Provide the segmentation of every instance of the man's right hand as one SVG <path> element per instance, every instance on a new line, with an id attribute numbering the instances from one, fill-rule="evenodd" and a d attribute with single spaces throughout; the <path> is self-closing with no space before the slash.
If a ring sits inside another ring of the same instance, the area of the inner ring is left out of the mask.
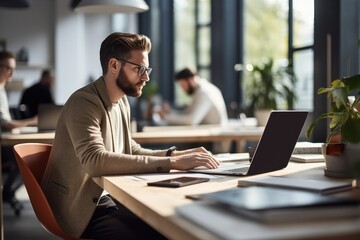
<path id="1" fill-rule="evenodd" d="M 189 153 L 184 154 L 180 154 L 178 153 L 182 151 L 176 151 L 176 153 L 171 158 L 171 169 L 182 170 L 189 170 L 198 167 L 203 166 L 207 168 L 212 169 L 218 168 L 219 164 L 220 164 L 210 153 L 206 151 L 207 152 L 198 151 L 200 152 L 194 151 L 189 151 Z"/>

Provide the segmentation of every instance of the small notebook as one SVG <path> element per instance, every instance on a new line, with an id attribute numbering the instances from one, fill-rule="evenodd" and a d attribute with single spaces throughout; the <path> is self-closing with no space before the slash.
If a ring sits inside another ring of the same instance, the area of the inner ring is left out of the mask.
<path id="1" fill-rule="evenodd" d="M 297 142 L 294 149 L 293 154 L 322 154 L 322 147 L 323 143 L 302 142 L 301 142 Z"/>
<path id="2" fill-rule="evenodd" d="M 249 179 L 241 179 L 237 182 L 239 187 L 250 186 L 265 186 L 281 188 L 302 190 L 320 193 L 321 194 L 329 194 L 343 191 L 352 190 L 352 182 L 337 182 L 324 180 L 320 180 L 304 179 L 283 177 L 271 176 L 267 176 L 265 177 L 261 177 Z"/>
<path id="3" fill-rule="evenodd" d="M 290 156 L 290 161 L 297 162 L 309 163 L 318 162 L 324 162 L 325 160 L 323 154 L 292 154 L 291 158 Z"/>

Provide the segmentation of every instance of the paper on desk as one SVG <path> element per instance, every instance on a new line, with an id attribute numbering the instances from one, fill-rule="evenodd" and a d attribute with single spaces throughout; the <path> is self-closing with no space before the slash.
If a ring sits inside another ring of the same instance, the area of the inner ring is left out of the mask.
<path id="1" fill-rule="evenodd" d="M 25 127 L 21 127 L 12 129 L 11 132 L 13 134 L 17 134 L 32 133 L 38 133 L 38 127 L 34 126 L 29 126 Z"/>
<path id="2" fill-rule="evenodd" d="M 149 180 L 153 181 L 162 180 L 180 177 L 198 177 L 214 179 L 223 178 L 224 176 L 211 175 L 198 173 L 186 173 L 180 172 L 182 173 L 175 173 L 155 174 L 143 174 L 128 176 L 127 177 L 133 180 L 139 181 L 142 180 Z"/>

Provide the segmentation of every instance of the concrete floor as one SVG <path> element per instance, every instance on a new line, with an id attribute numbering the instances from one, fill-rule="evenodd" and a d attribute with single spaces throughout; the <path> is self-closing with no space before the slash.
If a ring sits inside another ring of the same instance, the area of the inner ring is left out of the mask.
<path id="1" fill-rule="evenodd" d="M 4 233 L 4 240 L 52 240 L 59 239 L 49 233 L 41 226 L 34 213 L 26 191 L 23 185 L 16 193 L 18 199 L 23 203 L 24 207 L 21 212 L 20 216 L 15 216 L 14 212 L 9 204 L 4 204 L 3 209 Z"/>

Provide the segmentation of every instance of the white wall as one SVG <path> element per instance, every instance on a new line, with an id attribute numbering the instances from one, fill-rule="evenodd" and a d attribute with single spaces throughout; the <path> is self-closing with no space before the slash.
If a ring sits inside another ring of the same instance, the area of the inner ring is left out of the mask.
<path id="1" fill-rule="evenodd" d="M 20 9 L 22 10 L 7 8 L 0 8 L 0 38 L 6 40 L 8 50 L 15 52 L 19 51 L 21 47 L 25 47 L 29 50 L 30 60 L 29 58 L 31 64 L 40 65 L 53 64 L 53 48 L 54 44 L 53 37 L 54 16 L 53 12 L 54 6 L 54 1 L 42 0 L 33 0 L 30 9 Z"/>
<path id="2" fill-rule="evenodd" d="M 101 70 L 99 58 L 99 51 L 101 42 L 111 31 L 111 16 L 104 14 L 88 14 L 76 13 L 69 9 L 69 5 L 68 1 L 60 0 L 56 0 L 55 41 L 55 56 L 56 78 L 57 78 L 55 95 L 58 102 L 63 104 L 75 90 L 85 85 L 89 81 L 89 77 L 98 78 L 101 74 Z"/>
<path id="3" fill-rule="evenodd" d="M 54 44 L 53 31 L 54 15 L 52 10 L 54 5 L 54 1 L 42 0 L 34 0 L 33 3 L 29 9 L 20 9 L 0 8 L 0 39 L 6 40 L 7 50 L 18 53 L 21 48 L 24 47 L 28 50 L 29 56 L 29 64 L 39 66 L 44 66 L 53 65 L 54 61 L 53 55 Z M 14 80 L 23 80 L 24 88 L 30 85 L 39 78 L 40 72 L 42 70 L 36 69 L 22 68 L 19 66 L 13 77 Z M 21 92 L 9 92 L 9 104 L 12 106 L 17 105 Z"/>
<path id="4" fill-rule="evenodd" d="M 29 64 L 37 68 L 30 68 L 18 67 L 14 75 L 14 80 L 18 79 L 23 80 L 25 88 L 38 80 L 42 68 L 49 66 L 54 69 L 55 77 L 54 93 L 55 101 L 59 104 L 63 104 L 74 91 L 88 82 L 90 76 L 97 79 L 101 74 L 101 69 L 99 59 L 99 50 L 101 42 L 111 31 L 111 16 L 106 14 L 95 14 L 89 15 L 73 12 L 70 8 L 70 0 L 32 0 L 31 8 L 18 10 L 19 9 L 0 8 L 0 39 L 5 39 L 7 43 L 7 49 L 15 53 L 19 51 L 21 47 L 27 48 L 29 52 Z M 9 102 L 11 106 L 17 106 L 21 92 L 9 92 Z"/>

